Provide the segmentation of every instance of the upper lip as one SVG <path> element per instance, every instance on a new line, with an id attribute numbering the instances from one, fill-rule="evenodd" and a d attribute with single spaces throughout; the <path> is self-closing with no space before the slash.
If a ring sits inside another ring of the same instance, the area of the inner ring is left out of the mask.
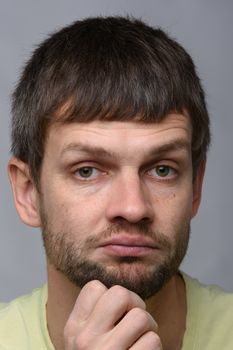
<path id="1" fill-rule="evenodd" d="M 158 246 L 154 240 L 149 237 L 138 235 L 126 235 L 118 234 L 118 235 L 111 237 L 101 242 L 100 246 L 115 245 L 127 246 L 132 247 L 143 247 L 158 248 Z"/>

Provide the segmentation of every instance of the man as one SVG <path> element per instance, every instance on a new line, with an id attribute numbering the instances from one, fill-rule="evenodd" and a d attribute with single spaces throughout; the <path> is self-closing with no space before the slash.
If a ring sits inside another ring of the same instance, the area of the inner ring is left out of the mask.
<path id="1" fill-rule="evenodd" d="M 24 223 L 33 227 L 41 227 L 47 259 L 48 285 L 34 291 L 31 295 L 19 298 L 1 309 L 0 318 L 0 349 L 59 349 L 125 350 L 232 349 L 233 297 L 215 287 L 205 287 L 178 270 L 187 249 L 191 219 L 196 215 L 199 206 L 207 151 L 210 139 L 208 115 L 203 91 L 192 60 L 185 50 L 161 30 L 152 28 L 138 20 L 118 17 L 92 18 L 76 22 L 52 35 L 36 49 L 26 66 L 13 96 L 12 150 L 13 156 L 9 163 L 9 172 L 16 207 Z"/>

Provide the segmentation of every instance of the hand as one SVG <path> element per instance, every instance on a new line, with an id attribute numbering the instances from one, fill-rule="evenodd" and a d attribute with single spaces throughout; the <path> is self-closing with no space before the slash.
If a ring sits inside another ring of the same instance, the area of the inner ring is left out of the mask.
<path id="1" fill-rule="evenodd" d="M 100 281 L 91 281 L 85 285 L 81 291 L 64 329 L 65 350 L 155 350 L 162 350 L 162 346 L 159 337 L 156 333 L 157 329 L 157 324 L 151 316 L 145 309 L 145 304 L 139 296 L 123 287 L 119 286 L 114 286 L 108 290 Z"/>

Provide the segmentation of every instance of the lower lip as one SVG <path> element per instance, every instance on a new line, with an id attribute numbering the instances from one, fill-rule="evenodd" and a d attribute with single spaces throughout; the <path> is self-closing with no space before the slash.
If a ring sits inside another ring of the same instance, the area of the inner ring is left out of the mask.
<path id="1" fill-rule="evenodd" d="M 130 256 L 134 257 L 139 256 L 144 256 L 150 254 L 155 250 L 155 248 L 144 246 L 133 246 L 119 245 L 111 244 L 102 247 L 107 254 L 121 257 L 126 256 Z"/>

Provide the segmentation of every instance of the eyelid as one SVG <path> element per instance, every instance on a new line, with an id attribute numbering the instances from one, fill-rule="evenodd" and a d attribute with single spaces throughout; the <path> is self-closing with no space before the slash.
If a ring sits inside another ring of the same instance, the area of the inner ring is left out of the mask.
<path id="1" fill-rule="evenodd" d="M 84 182 L 85 181 L 89 181 L 96 180 L 97 178 L 107 172 L 102 169 L 100 169 L 100 167 L 96 165 L 84 162 L 81 163 L 81 164 L 74 166 L 72 170 L 71 170 L 73 175 L 79 180 Z M 82 177 L 79 173 L 78 175 L 78 171 L 82 170 L 84 168 L 89 168 L 95 171 L 97 173 L 93 175 L 93 174 L 89 177 Z"/>
<path id="2" fill-rule="evenodd" d="M 177 175 L 178 171 L 179 170 L 175 169 L 176 168 L 170 165 L 161 163 L 162 164 L 157 164 L 149 168 L 146 172 L 150 176 L 160 180 L 164 181 L 172 179 Z M 163 167 L 169 169 L 169 172 L 172 172 L 172 174 L 165 176 L 159 176 L 158 174 L 152 175 L 149 173 L 152 172 L 154 170 L 156 171 L 159 167 Z"/>

